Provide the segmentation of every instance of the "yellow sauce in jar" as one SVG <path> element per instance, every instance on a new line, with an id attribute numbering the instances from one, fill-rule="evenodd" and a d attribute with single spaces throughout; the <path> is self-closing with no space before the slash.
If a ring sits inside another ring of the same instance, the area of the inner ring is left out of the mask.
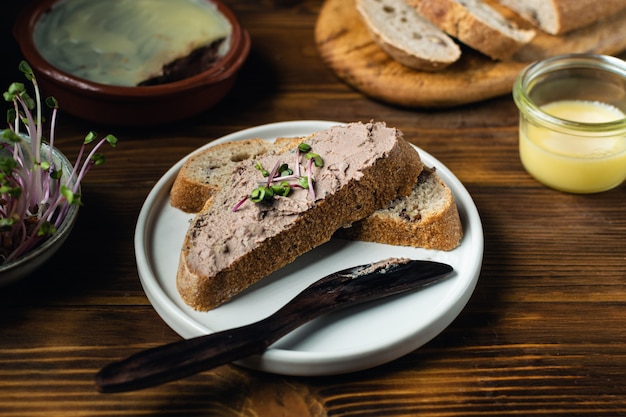
<path id="1" fill-rule="evenodd" d="M 520 158 L 526 170 L 538 180 L 548 186 L 563 191 L 577 193 L 587 193 L 598 192 L 610 189 L 622 183 L 626 178 L 626 136 L 602 136 L 589 132 L 579 131 L 575 133 L 558 131 L 526 121 L 520 125 Z M 582 123 L 605 123 L 619 120 L 626 117 L 622 111 L 605 103 L 590 101 L 565 100 L 550 103 L 540 107 L 545 113 L 566 120 Z"/>

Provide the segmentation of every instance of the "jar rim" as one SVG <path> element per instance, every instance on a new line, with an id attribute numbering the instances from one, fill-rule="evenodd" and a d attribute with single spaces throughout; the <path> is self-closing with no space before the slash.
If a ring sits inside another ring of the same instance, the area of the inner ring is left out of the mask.
<path id="1" fill-rule="evenodd" d="M 547 113 L 531 99 L 528 93 L 532 87 L 532 83 L 538 76 L 556 72 L 561 70 L 580 69 L 596 69 L 615 74 L 621 77 L 626 81 L 626 62 L 618 58 L 606 55 L 586 53 L 574 53 L 555 56 L 533 62 L 521 71 L 516 78 L 513 87 L 513 98 L 519 110 L 527 116 L 539 120 L 557 130 L 593 131 L 598 133 L 605 132 L 615 134 L 615 130 L 626 130 L 626 117 L 607 122 L 592 123 L 575 121 L 554 116 Z"/>

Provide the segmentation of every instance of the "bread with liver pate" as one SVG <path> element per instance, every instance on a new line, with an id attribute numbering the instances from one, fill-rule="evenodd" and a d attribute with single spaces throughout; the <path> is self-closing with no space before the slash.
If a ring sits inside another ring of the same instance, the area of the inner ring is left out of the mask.
<path id="1" fill-rule="evenodd" d="M 410 195 L 396 199 L 386 207 L 379 210 L 348 228 L 338 230 L 335 236 L 340 238 L 440 250 L 450 250 L 458 246 L 462 237 L 462 226 L 457 207 L 450 189 L 438 175 L 435 167 L 429 168 L 425 167 L 414 185 Z M 251 165 L 260 156 L 294 148 L 305 139 L 297 136 L 297 138 L 279 138 L 274 142 L 258 139 L 228 142 L 209 147 L 193 154 L 185 161 L 176 178 L 172 188 L 170 201 L 172 206 L 193 213 L 200 211 L 216 192 L 225 187 L 238 164 L 248 158 Z"/>
<path id="2" fill-rule="evenodd" d="M 295 166 L 295 151 L 264 155 L 258 158 L 254 165 L 244 161 L 238 165 L 231 180 L 191 222 L 182 247 L 177 277 L 177 288 L 184 301 L 196 310 L 210 310 L 227 301 L 267 275 L 291 262 L 300 255 L 328 241 L 337 229 L 366 217 L 399 196 L 408 195 L 422 170 L 423 165 L 417 152 L 403 137 L 401 132 L 382 123 L 351 123 L 315 133 L 305 140 L 324 161 L 323 167 L 313 169 L 315 196 L 310 195 L 310 190 L 295 188 L 288 197 L 276 196 L 272 201 L 256 203 L 247 200 L 236 210 L 232 210 L 259 184 L 260 174 L 255 165 L 259 164 L 269 170 L 280 162 Z"/>
<path id="3" fill-rule="evenodd" d="M 211 199 L 230 179 L 236 165 L 242 161 L 253 159 L 269 153 L 279 153 L 295 146 L 302 141 L 302 138 L 280 138 L 273 142 L 255 138 L 233 142 L 227 142 L 213 146 L 203 151 L 195 153 L 186 160 L 175 179 L 170 192 L 170 205 L 189 213 L 195 213 L 201 210 L 207 201 Z"/>

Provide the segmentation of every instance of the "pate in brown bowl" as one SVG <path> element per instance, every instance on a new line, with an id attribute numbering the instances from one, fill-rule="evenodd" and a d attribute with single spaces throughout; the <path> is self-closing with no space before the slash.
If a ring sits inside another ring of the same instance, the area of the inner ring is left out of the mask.
<path id="1" fill-rule="evenodd" d="M 44 93 L 62 101 L 66 112 L 93 122 L 125 126 L 146 126 L 173 122 L 196 115 L 212 107 L 228 93 L 233 86 L 238 71 L 249 54 L 250 46 L 249 35 L 240 25 L 231 10 L 218 0 L 108 0 L 96 2 L 88 0 L 44 0 L 32 4 L 18 18 L 14 27 L 14 34 L 25 58 L 35 70 Z"/>

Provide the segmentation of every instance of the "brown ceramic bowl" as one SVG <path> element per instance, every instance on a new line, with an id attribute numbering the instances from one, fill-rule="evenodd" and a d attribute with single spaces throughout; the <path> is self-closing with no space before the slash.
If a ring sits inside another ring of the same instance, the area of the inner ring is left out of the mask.
<path id="1" fill-rule="evenodd" d="M 230 39 L 231 45 L 227 53 L 206 71 L 182 80 L 153 86 L 130 87 L 106 85 L 90 81 L 59 70 L 46 61 L 36 49 L 34 42 L 34 29 L 40 17 L 48 11 L 57 0 L 42 0 L 31 4 L 16 20 L 13 30 L 14 35 L 26 60 L 34 70 L 43 93 L 47 96 L 54 96 L 58 101 L 62 111 L 95 123 L 122 126 L 148 126 L 175 122 L 201 113 L 212 107 L 228 93 L 234 84 L 237 73 L 248 56 L 250 49 L 250 36 L 240 25 L 232 11 L 219 0 L 210 0 L 231 23 L 232 31 Z"/>

